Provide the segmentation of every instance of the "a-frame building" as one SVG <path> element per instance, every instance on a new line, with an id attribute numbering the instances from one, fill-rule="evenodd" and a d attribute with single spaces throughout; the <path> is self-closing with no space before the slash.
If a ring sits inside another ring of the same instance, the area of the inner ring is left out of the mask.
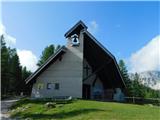
<path id="1" fill-rule="evenodd" d="M 51 98 L 61 96 L 71 96 L 77 98 L 94 99 L 113 100 L 120 101 L 124 100 L 124 96 L 125 84 L 120 73 L 115 57 L 100 43 L 87 31 L 87 26 L 80 20 L 76 25 L 71 28 L 65 35 L 67 41 L 67 45 L 62 47 L 53 55 L 36 71 L 28 78 L 26 80 L 26 84 L 30 83 L 33 84 L 32 90 L 31 97 L 36 98 Z"/>

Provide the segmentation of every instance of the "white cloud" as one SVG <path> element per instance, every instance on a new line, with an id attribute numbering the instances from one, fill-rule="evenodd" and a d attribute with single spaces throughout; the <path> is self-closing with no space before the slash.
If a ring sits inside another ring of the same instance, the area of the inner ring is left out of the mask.
<path id="1" fill-rule="evenodd" d="M 129 62 L 130 72 L 141 72 L 151 70 L 160 70 L 160 35 L 159 35 L 154 38 L 146 45 L 136 52 L 132 54 L 130 58 L 129 57 Z"/>
<path id="2" fill-rule="evenodd" d="M 96 21 L 91 21 L 89 24 L 88 31 L 92 33 L 93 34 L 95 34 L 96 33 L 98 29 L 98 25 Z"/>
<path id="3" fill-rule="evenodd" d="M 38 68 L 36 65 L 38 61 L 37 57 L 31 52 L 33 51 L 25 50 L 19 50 L 18 48 L 17 53 L 19 57 L 20 61 L 20 62 L 22 66 L 26 66 L 28 70 L 29 70 L 33 72 Z M 7 46 L 12 46 L 16 44 L 16 38 L 13 37 L 9 35 L 6 31 L 6 30 L 5 26 L 1 23 L 0 24 L 0 36 L 3 35 L 4 35 L 4 39 L 6 43 Z"/>
<path id="4" fill-rule="evenodd" d="M 17 52 L 20 60 L 20 62 L 22 66 L 26 66 L 28 70 L 31 70 L 33 72 L 38 68 L 36 64 L 37 64 L 38 60 L 36 56 L 36 55 L 33 54 L 32 51 L 26 50 L 19 50 L 18 48 Z"/>
<path id="5" fill-rule="evenodd" d="M 4 35 L 5 41 L 7 46 L 12 46 L 16 44 L 16 38 L 15 38 L 7 33 L 6 30 L 5 26 L 1 23 L 0 24 L 0 36 L 3 35 Z"/>
<path id="6" fill-rule="evenodd" d="M 0 24 L 0 35 L 4 34 L 6 30 L 5 29 L 4 25 L 1 23 Z"/>
<path id="7" fill-rule="evenodd" d="M 7 34 L 4 35 L 5 41 L 7 46 L 11 46 L 16 44 L 16 38 L 13 37 Z"/>

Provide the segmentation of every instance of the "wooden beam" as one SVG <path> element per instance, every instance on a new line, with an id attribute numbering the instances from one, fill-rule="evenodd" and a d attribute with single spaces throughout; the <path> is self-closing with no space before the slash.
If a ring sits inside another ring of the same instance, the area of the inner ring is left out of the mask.
<path id="1" fill-rule="evenodd" d="M 109 61 L 101 66 L 96 70 L 92 73 L 83 79 L 83 81 L 87 80 L 89 78 L 100 71 L 101 70 L 107 65 L 111 62 L 111 58 Z"/>

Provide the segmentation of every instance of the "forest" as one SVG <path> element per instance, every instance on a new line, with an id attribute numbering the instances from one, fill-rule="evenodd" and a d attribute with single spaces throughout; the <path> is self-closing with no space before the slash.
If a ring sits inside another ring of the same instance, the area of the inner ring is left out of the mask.
<path id="1" fill-rule="evenodd" d="M 142 84 L 141 85 L 139 74 L 137 73 L 135 73 L 133 79 L 129 78 L 129 76 L 127 68 L 124 61 L 122 59 L 121 61 L 120 59 L 119 64 L 120 71 L 124 81 L 125 81 L 126 86 L 128 95 L 129 97 L 133 97 L 148 98 L 160 98 L 160 90 L 155 90 L 149 87 Z"/>
<path id="2" fill-rule="evenodd" d="M 29 94 L 30 92 L 31 86 L 25 84 L 25 80 L 31 73 L 32 72 L 26 69 L 28 68 L 21 66 L 19 58 L 17 54 L 17 52 L 15 48 L 11 48 L 6 46 L 5 39 L 3 35 L 1 37 L 1 94 L 2 98 L 8 96 L 24 94 Z"/>
<path id="3" fill-rule="evenodd" d="M 15 48 L 11 48 L 5 44 L 5 38 L 2 34 L 0 38 L 1 40 L 1 93 L 2 99 L 7 97 L 10 96 L 26 95 L 30 95 L 32 87 L 32 84 L 27 84 L 25 83 L 25 79 L 31 75 L 33 73 L 25 67 L 20 64 L 20 60 L 16 50 Z M 37 64 L 38 68 L 39 67 L 53 54 L 60 48 L 60 45 L 58 45 L 55 47 L 54 45 L 50 45 L 45 48 L 44 47 L 44 51 L 42 51 L 42 55 L 41 55 L 39 60 Z"/>

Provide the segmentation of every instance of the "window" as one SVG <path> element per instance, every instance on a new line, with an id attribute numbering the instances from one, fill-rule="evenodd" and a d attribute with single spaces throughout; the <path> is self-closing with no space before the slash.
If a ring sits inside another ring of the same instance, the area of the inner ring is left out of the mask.
<path id="1" fill-rule="evenodd" d="M 59 83 L 55 83 L 55 90 L 59 90 Z"/>
<path id="2" fill-rule="evenodd" d="M 51 83 L 47 83 L 47 89 L 51 89 L 52 88 L 52 84 Z"/>

